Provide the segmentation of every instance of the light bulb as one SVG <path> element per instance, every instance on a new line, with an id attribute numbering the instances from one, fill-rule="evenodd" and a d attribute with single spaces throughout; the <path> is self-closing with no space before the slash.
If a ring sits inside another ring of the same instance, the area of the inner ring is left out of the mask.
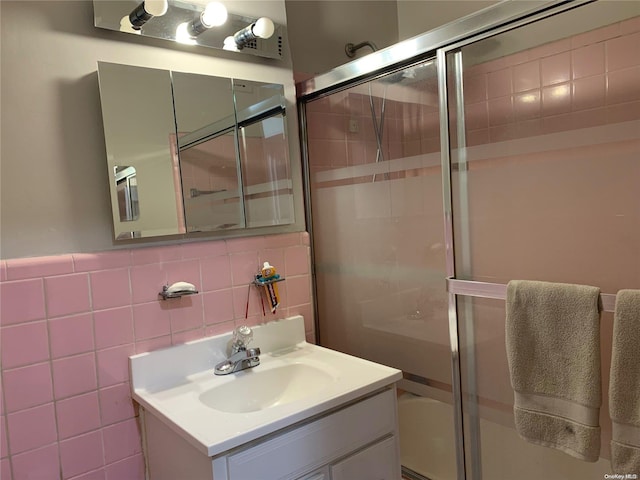
<path id="1" fill-rule="evenodd" d="M 144 0 L 144 7 L 145 11 L 154 16 L 162 16 L 167 12 L 168 8 L 168 0 Z"/>
<path id="2" fill-rule="evenodd" d="M 192 38 L 189 32 L 189 23 L 185 22 L 178 25 L 176 29 L 175 40 L 179 43 L 190 45 L 195 45 L 196 43 L 195 39 Z"/>
<path id="3" fill-rule="evenodd" d="M 223 48 L 224 50 L 233 51 L 239 51 L 234 37 L 232 36 L 227 36 L 224 41 Z"/>
<path id="4" fill-rule="evenodd" d="M 266 17 L 262 17 L 257 20 L 253 26 L 252 30 L 254 34 L 258 37 L 266 39 L 270 38 L 273 34 L 275 30 L 274 24 L 272 20 Z"/>
<path id="5" fill-rule="evenodd" d="M 273 21 L 266 17 L 262 17 L 238 31 L 233 36 L 237 50 L 241 50 L 251 42 L 259 38 L 269 39 L 273 35 L 275 28 Z"/>
<path id="6" fill-rule="evenodd" d="M 129 15 L 129 19 L 133 29 L 136 30 L 140 30 L 144 24 L 155 16 L 162 16 L 168 11 L 168 0 L 145 0 L 136 7 Z"/>
<path id="7" fill-rule="evenodd" d="M 226 22 L 228 14 L 226 7 L 222 3 L 218 2 L 212 2 L 207 5 L 205 9 L 201 15 L 201 22 L 205 27 L 209 28 L 222 25 Z"/>
<path id="8" fill-rule="evenodd" d="M 141 30 L 137 29 L 134 29 L 128 15 L 126 15 L 121 19 L 120 24 L 120 31 L 130 33 L 141 35 Z"/>

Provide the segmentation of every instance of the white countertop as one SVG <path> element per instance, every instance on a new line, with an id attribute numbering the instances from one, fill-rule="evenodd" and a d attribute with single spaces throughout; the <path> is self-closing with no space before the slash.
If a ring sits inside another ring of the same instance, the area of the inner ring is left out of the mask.
<path id="1" fill-rule="evenodd" d="M 249 347 L 261 347 L 260 365 L 234 374 L 219 376 L 214 375 L 213 366 L 224 358 L 231 334 L 201 339 L 187 344 L 130 357 L 133 398 L 200 451 L 209 456 L 215 456 L 233 448 L 378 390 L 401 379 L 401 371 L 304 342 L 304 323 L 301 315 L 255 327 L 254 340 Z M 261 410 L 244 413 L 228 413 L 207 406 L 200 399 L 200 394 L 217 387 L 251 376 L 295 364 L 299 364 L 317 368 L 328 374 L 329 381 L 323 383 L 323 387 L 288 403 L 278 404 Z"/>

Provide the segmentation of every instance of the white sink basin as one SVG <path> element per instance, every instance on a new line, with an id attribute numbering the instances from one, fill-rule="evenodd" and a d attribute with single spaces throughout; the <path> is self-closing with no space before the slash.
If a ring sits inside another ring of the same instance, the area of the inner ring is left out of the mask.
<path id="1" fill-rule="evenodd" d="M 315 395 L 326 387 L 329 383 L 334 382 L 337 378 L 326 371 L 300 362 L 269 369 L 261 369 L 260 366 L 245 370 L 231 375 L 231 381 L 214 387 L 199 395 L 199 400 L 205 405 L 216 410 L 229 413 L 242 413 L 253 412 L 285 404 Z"/>
<path id="2" fill-rule="evenodd" d="M 252 345 L 261 348 L 260 365 L 232 374 L 219 376 L 214 374 L 214 366 L 227 357 L 231 334 L 205 338 L 182 345 L 130 357 L 133 398 L 141 405 L 145 413 L 152 414 L 202 452 L 211 457 L 367 395 L 391 385 L 403 377 L 398 370 L 307 343 L 305 339 L 304 320 L 301 315 L 255 327 Z"/>

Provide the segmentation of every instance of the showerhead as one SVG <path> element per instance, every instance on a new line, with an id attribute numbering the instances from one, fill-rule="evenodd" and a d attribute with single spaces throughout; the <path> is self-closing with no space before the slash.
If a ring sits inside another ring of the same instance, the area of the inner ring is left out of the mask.
<path id="1" fill-rule="evenodd" d="M 365 46 L 368 46 L 374 52 L 378 50 L 377 46 L 371 41 L 365 41 L 358 44 L 348 43 L 345 46 L 345 51 L 346 55 L 350 58 L 354 58 L 356 54 L 356 51 Z"/>

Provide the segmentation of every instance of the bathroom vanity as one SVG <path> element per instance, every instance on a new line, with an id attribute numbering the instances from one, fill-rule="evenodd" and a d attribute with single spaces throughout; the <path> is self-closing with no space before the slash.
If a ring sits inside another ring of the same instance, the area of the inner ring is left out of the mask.
<path id="1" fill-rule="evenodd" d="M 231 334 L 207 338 L 163 350 L 130 357 L 133 397 L 140 405 L 147 468 L 150 480 L 278 480 L 352 480 L 356 479 L 399 480 L 400 472 L 395 382 L 401 378 L 401 371 L 304 342 L 304 320 L 298 316 L 254 328 L 253 346 L 261 348 L 260 365 L 230 375 L 214 376 L 213 367 L 227 356 Z"/>

